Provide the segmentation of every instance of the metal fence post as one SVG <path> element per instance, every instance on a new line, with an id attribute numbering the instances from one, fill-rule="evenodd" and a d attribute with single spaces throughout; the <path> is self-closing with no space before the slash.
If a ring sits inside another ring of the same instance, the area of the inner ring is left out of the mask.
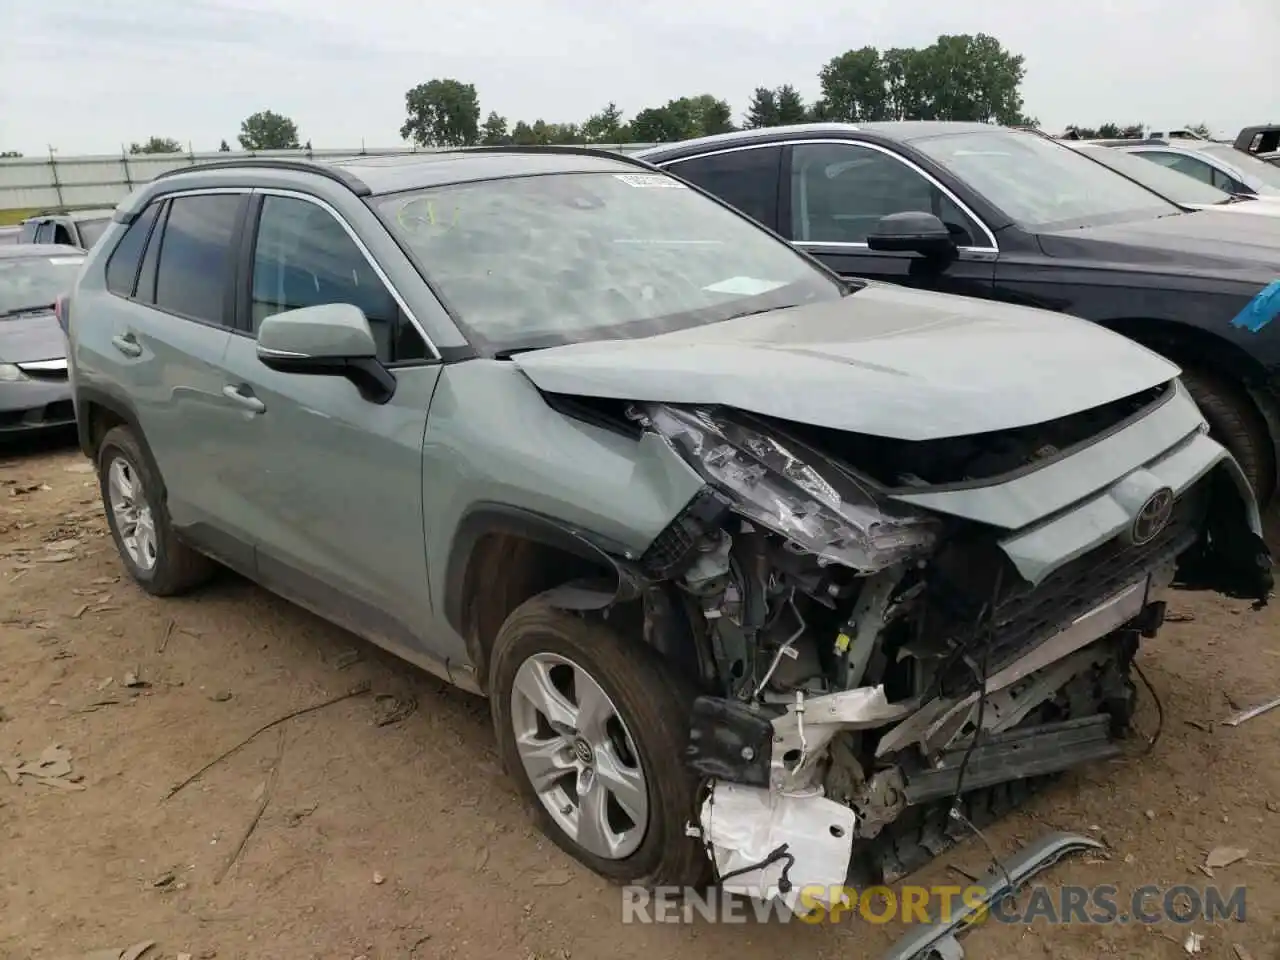
<path id="1" fill-rule="evenodd" d="M 66 207 L 57 169 L 57 163 L 54 155 L 55 149 L 52 145 L 48 145 L 49 157 L 49 161 L 55 194 L 57 198 L 57 206 L 60 208 Z"/>

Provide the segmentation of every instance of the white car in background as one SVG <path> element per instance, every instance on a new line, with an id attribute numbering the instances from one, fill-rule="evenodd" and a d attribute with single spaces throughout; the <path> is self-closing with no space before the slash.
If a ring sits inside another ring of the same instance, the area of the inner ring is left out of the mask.
<path id="1" fill-rule="evenodd" d="M 1230 193 L 1254 196 L 1280 203 L 1280 168 L 1226 144 L 1209 141 L 1181 141 L 1176 144 L 1144 142 L 1129 146 L 1120 146 L 1115 148 L 1153 162 Z"/>
<path id="2" fill-rule="evenodd" d="M 1280 196 L 1234 194 L 1159 163 L 1153 163 L 1127 149 L 1084 141 L 1061 141 L 1067 146 L 1085 155 L 1185 210 L 1206 210 L 1253 215 L 1280 217 Z"/>

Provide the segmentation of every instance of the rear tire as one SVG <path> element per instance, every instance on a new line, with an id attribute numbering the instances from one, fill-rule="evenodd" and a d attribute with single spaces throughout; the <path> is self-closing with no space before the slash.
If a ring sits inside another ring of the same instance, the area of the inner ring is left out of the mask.
<path id="1" fill-rule="evenodd" d="M 534 597 L 515 609 L 500 628 L 491 657 L 489 691 L 499 753 L 505 770 L 518 784 L 541 829 L 565 852 L 612 882 L 648 885 L 699 885 L 709 876 L 709 861 L 699 843 L 685 834 L 686 823 L 696 820 L 696 780 L 683 764 L 693 692 L 650 648 L 624 639 L 609 624 L 554 608 L 542 597 Z M 606 799 L 596 800 L 590 789 L 603 789 Z"/>
<path id="2" fill-rule="evenodd" d="M 121 558 L 131 577 L 147 592 L 157 596 L 169 596 L 183 593 L 210 578 L 216 568 L 212 561 L 181 542 L 174 531 L 161 492 L 161 484 L 138 440 L 128 426 L 117 426 L 107 432 L 100 443 L 96 457 L 100 490 L 109 527 Z"/>
<path id="3" fill-rule="evenodd" d="M 1265 506 L 1275 493 L 1276 477 L 1275 448 L 1264 420 L 1245 392 L 1214 374 L 1196 369 L 1188 369 L 1183 372 L 1182 380 L 1210 426 L 1211 435 L 1226 447 L 1240 464 L 1261 506 Z"/>

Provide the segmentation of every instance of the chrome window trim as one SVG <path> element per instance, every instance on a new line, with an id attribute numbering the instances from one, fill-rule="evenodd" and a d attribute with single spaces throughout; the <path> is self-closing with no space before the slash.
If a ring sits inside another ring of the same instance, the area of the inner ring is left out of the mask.
<path id="1" fill-rule="evenodd" d="M 918 174 L 948 197 L 961 211 L 980 227 L 990 242 L 990 246 L 959 246 L 959 250 L 972 253 L 998 254 L 999 248 L 993 230 L 947 187 L 913 161 L 882 145 L 860 140 L 832 137 L 820 137 L 795 140 L 769 141 L 706 151 L 656 164 L 663 170 L 684 162 L 727 153 L 770 147 L 824 144 L 847 145 L 874 150 L 893 158 Z M 806 248 L 815 247 L 824 247 L 868 249 L 866 242 L 825 242 L 792 240 L 795 245 Z"/>
<path id="2" fill-rule="evenodd" d="M 338 222 L 354 243 L 374 272 L 385 286 L 419 335 L 432 355 L 424 361 L 416 362 L 441 362 L 443 358 L 423 326 L 419 321 L 389 277 L 377 262 L 372 253 L 353 228 L 336 208 L 323 199 L 307 193 L 277 187 L 256 187 L 251 189 L 254 195 L 276 196 L 301 200 L 313 204 L 326 212 Z"/>

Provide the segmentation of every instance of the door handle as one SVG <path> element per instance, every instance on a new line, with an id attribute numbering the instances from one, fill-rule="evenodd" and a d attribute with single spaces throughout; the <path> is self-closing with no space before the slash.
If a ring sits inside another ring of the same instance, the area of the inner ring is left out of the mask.
<path id="1" fill-rule="evenodd" d="M 240 387 L 228 385 L 223 387 L 222 392 L 225 397 L 254 414 L 260 414 L 265 412 L 266 406 L 261 400 L 254 396 L 242 392 Z"/>
<path id="2" fill-rule="evenodd" d="M 135 358 L 140 356 L 142 352 L 142 347 L 137 342 L 132 333 L 128 334 L 112 336 L 111 341 L 113 347 L 126 356 Z"/>

